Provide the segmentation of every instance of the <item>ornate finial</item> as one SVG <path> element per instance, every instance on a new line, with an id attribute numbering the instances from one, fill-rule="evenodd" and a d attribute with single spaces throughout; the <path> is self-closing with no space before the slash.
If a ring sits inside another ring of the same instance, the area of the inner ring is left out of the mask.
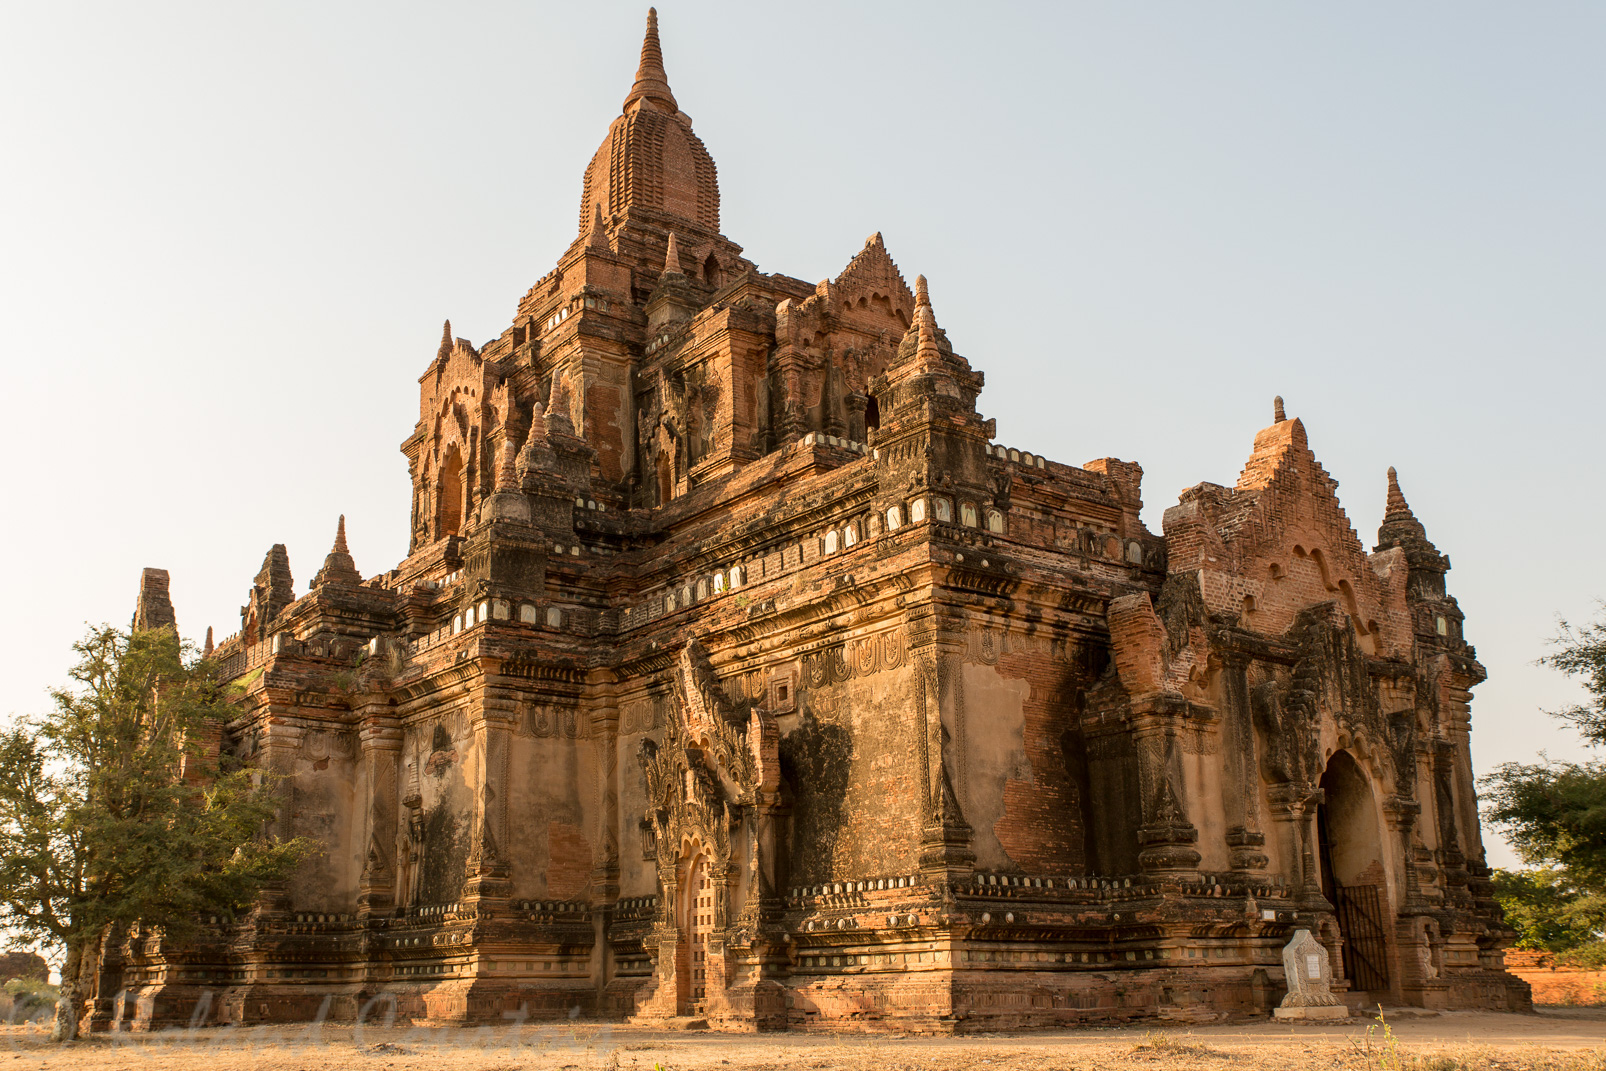
<path id="1" fill-rule="evenodd" d="M 659 38 L 656 8 L 649 8 L 646 31 L 635 82 L 623 105 L 624 111 L 637 101 L 645 99 L 666 106 L 671 113 L 678 111 L 678 105 L 668 85 Z"/>
<path id="2" fill-rule="evenodd" d="M 443 357 L 449 353 L 453 346 L 453 340 L 451 324 L 449 319 L 444 321 L 443 334 L 438 353 L 438 357 Z"/>
<path id="3" fill-rule="evenodd" d="M 683 274 L 675 232 L 671 231 L 669 236 L 663 275 L 676 274 Z"/>
<path id="4" fill-rule="evenodd" d="M 865 242 L 866 247 L 884 246 L 884 241 L 882 233 L 878 231 L 870 236 Z"/>
<path id="5" fill-rule="evenodd" d="M 930 307 L 930 302 L 927 281 L 923 274 L 917 275 L 915 289 L 916 302 L 917 308 L 922 307 Z"/>
<path id="6" fill-rule="evenodd" d="M 605 249 L 609 247 L 600 201 L 593 204 L 594 211 L 588 243 L 590 247 Z"/>
<path id="7" fill-rule="evenodd" d="M 349 553 L 347 542 L 344 516 L 340 514 L 337 524 L 337 531 L 333 548 L 333 553 L 344 554 Z"/>
<path id="8" fill-rule="evenodd" d="M 1274 423 L 1280 423 L 1286 421 L 1286 417 L 1283 397 L 1279 395 L 1274 397 Z"/>

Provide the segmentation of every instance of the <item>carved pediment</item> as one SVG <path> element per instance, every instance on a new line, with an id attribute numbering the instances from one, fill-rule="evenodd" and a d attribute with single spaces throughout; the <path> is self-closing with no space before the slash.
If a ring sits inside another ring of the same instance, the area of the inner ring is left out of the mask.
<path id="1" fill-rule="evenodd" d="M 779 732 L 772 715 L 757 705 L 744 718 L 725 696 L 704 649 L 694 638 L 683 648 L 672 669 L 672 713 L 662 744 L 645 737 L 637 749 L 647 786 L 647 821 L 652 825 L 659 852 L 672 856 L 683 834 L 696 834 L 727 852 L 730 829 L 738 822 L 743 809 L 773 798 L 780 785 Z"/>

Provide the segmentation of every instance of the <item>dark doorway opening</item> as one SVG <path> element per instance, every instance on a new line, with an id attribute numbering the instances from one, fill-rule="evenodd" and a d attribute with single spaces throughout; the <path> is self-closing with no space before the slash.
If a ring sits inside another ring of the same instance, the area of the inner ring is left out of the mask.
<path id="1" fill-rule="evenodd" d="M 1382 845 L 1372 790 L 1364 772 L 1349 752 L 1341 749 L 1332 756 L 1320 782 L 1325 797 L 1317 812 L 1317 830 L 1322 892 L 1335 909 L 1343 947 L 1344 974 L 1354 991 L 1387 991 L 1390 985 L 1387 928 L 1390 912 L 1382 861 Z"/>

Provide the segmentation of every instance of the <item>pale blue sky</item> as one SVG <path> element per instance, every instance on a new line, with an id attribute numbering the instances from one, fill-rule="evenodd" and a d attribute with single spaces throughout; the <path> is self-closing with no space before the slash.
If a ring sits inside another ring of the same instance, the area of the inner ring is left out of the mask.
<path id="1" fill-rule="evenodd" d="M 1476 765 L 1580 749 L 1539 711 L 1576 693 L 1534 662 L 1559 613 L 1584 619 L 1606 590 L 1600 474 L 1606 274 L 1606 8 L 1596 4 L 777 4 L 661 3 L 670 84 L 719 164 L 725 230 L 762 268 L 813 280 L 834 275 L 876 229 L 908 276 L 927 274 L 940 323 L 988 381 L 979 408 L 998 419 L 1000 441 L 1075 463 L 1110 454 L 1143 463 L 1149 527 L 1186 485 L 1234 481 L 1277 392 L 1300 417 L 1368 548 L 1382 512 L 1387 465 L 1455 569 L 1449 579 L 1490 676 L 1474 703 Z M 416 378 L 435 351 L 443 317 L 477 343 L 496 336 L 575 233 L 582 169 L 617 113 L 635 69 L 645 4 L 12 3 L 0 7 L 0 305 L 12 456 L 5 468 L 0 553 L 8 566 L 0 713 L 39 709 L 86 620 L 127 622 L 142 565 L 168 567 L 182 630 L 233 632 L 248 584 L 270 543 L 287 542 L 300 591 L 318 567 L 344 511 L 359 568 L 386 569 L 405 552 L 409 488 L 398 446 L 416 420 Z"/>

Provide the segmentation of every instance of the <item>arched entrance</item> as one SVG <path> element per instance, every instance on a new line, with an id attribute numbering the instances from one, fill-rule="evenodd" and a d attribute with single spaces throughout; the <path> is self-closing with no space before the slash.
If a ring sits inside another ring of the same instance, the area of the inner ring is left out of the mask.
<path id="1" fill-rule="evenodd" d="M 1353 991 L 1382 992 L 1391 988 L 1387 936 L 1391 911 L 1383 862 L 1383 849 L 1375 798 L 1365 773 L 1347 749 L 1334 752 L 1321 779 L 1324 801 L 1318 808 L 1317 821 L 1322 892 L 1335 909 L 1342 943 L 1344 973 Z"/>
<path id="2" fill-rule="evenodd" d="M 708 938 L 714 927 L 714 890 L 709 873 L 709 857 L 697 846 L 688 847 L 682 866 L 681 893 L 677 922 L 680 939 L 677 944 L 676 974 L 677 990 L 677 1015 L 694 1015 L 698 1006 L 706 997 L 708 962 Z"/>

